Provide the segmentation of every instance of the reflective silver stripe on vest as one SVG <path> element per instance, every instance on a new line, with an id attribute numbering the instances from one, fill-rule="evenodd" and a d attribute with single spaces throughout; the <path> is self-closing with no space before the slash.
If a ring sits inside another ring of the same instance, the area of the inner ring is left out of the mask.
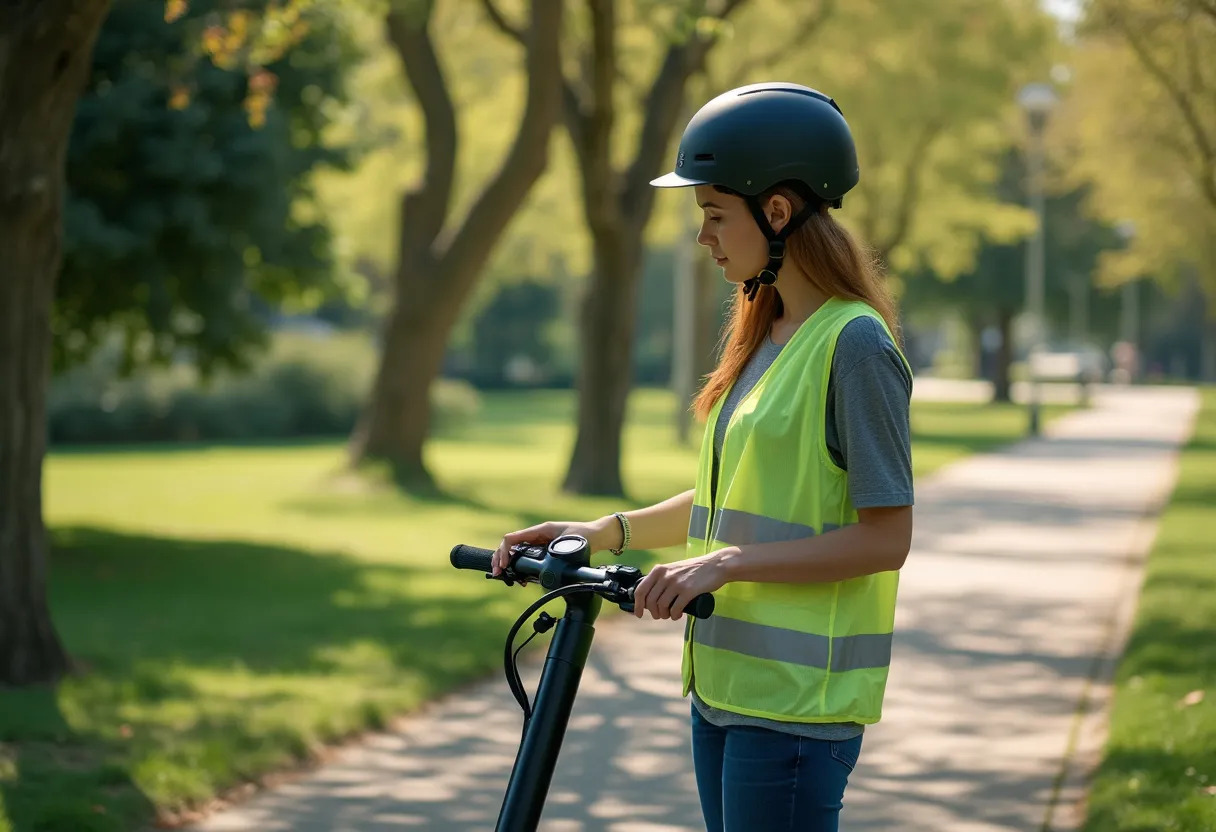
<path id="1" fill-rule="evenodd" d="M 704 540 L 706 535 L 709 518 L 709 508 L 707 507 L 694 504 L 691 509 L 689 530 L 688 534 L 690 538 Z"/>
<path id="2" fill-rule="evenodd" d="M 712 538 L 721 542 L 733 545 L 755 544 L 786 541 L 812 537 L 819 533 L 815 528 L 807 525 L 778 520 L 759 515 L 732 509 L 721 509 L 716 512 Z M 822 532 L 826 532 L 838 528 L 836 524 L 824 524 Z"/>
<path id="3" fill-rule="evenodd" d="M 828 669 L 830 651 L 832 673 L 858 669 L 888 667 L 891 661 L 892 634 L 863 634 L 833 638 L 729 618 L 716 614 L 698 622 L 693 631 L 693 638 L 697 643 L 762 659 L 779 661 L 823 669 Z"/>

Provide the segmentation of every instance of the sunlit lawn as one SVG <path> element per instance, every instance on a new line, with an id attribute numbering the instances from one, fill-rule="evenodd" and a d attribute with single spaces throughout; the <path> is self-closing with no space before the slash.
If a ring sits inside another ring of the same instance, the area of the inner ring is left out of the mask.
<path id="1" fill-rule="evenodd" d="M 661 391 L 640 391 L 631 396 L 623 472 L 632 500 L 574 498 L 557 492 L 572 442 L 573 396 L 565 392 L 491 395 L 477 423 L 432 444 L 429 459 L 449 498 L 426 500 L 349 488 L 332 476 L 344 459 L 340 441 L 265 446 L 179 446 L 60 450 L 46 463 L 46 512 L 53 531 L 52 602 L 54 617 L 71 654 L 89 671 L 48 691 L 0 692 L 0 832 L 119 830 L 206 799 L 232 785 L 304 759 L 319 745 L 368 728 L 464 682 L 500 669 L 503 636 L 532 590 L 512 590 L 450 567 L 447 553 L 456 542 L 492 547 L 504 532 L 545 519 L 589 519 L 622 507 L 652 503 L 692 486 L 696 450 L 675 445 L 671 397 Z M 917 403 L 913 411 L 917 477 L 966 454 L 1006 443 L 1022 434 L 1026 418 L 1017 407 Z M 654 553 L 634 553 L 633 562 L 647 563 Z"/>
<path id="2" fill-rule="evenodd" d="M 1198 832 L 1216 829 L 1216 544 L 1216 389 L 1208 388 L 1193 440 L 1183 453 L 1178 483 L 1160 526 L 1157 539 L 1149 561 L 1134 628 L 1119 669 L 1107 749 L 1092 790 L 1087 832 Z"/>

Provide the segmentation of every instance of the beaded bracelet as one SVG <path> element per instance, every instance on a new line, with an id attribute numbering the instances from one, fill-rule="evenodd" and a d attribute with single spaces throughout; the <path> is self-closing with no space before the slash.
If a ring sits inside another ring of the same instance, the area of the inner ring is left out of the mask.
<path id="1" fill-rule="evenodd" d="M 614 515 L 620 522 L 623 532 L 623 539 L 620 547 L 608 550 L 615 556 L 620 556 L 625 549 L 629 546 L 631 535 L 630 523 L 623 513 L 615 511 Z"/>

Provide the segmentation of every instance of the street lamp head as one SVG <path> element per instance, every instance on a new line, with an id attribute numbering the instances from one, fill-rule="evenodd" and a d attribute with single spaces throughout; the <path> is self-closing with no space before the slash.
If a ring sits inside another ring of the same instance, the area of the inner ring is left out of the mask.
<path id="1" fill-rule="evenodd" d="M 1050 84 L 1037 82 L 1025 85 L 1019 92 L 1017 97 L 1019 105 L 1030 116 L 1044 118 L 1054 109 L 1058 99 L 1054 89 Z"/>

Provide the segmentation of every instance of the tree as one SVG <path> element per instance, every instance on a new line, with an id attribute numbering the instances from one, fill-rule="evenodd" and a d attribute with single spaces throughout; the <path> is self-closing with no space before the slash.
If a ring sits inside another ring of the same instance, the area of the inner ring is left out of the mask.
<path id="1" fill-rule="evenodd" d="M 1147 274 L 1178 285 L 1188 269 L 1195 269 L 1209 289 L 1216 287 L 1216 6 L 1209 0 L 1182 0 L 1165 4 L 1148 0 L 1095 0 L 1087 5 L 1081 28 L 1071 92 L 1064 106 L 1057 138 L 1070 155 L 1076 180 L 1093 182 L 1091 209 L 1111 222 L 1131 221 L 1137 230 L 1131 246 L 1104 259 L 1102 273 L 1105 283 L 1115 284 Z"/>
<path id="2" fill-rule="evenodd" d="M 102 0 L 21 0 L 0 5 L 0 250 L 5 254 L 0 270 L 0 533 L 0 684 L 20 685 L 52 681 L 68 670 L 69 661 L 52 625 L 46 603 L 47 545 L 41 505 L 41 473 L 46 444 L 45 401 L 53 355 L 77 357 L 110 325 L 127 333 L 131 358 L 164 359 L 176 348 L 188 344 L 202 361 L 234 362 L 257 335 L 249 317 L 235 308 L 242 279 L 249 278 L 253 291 L 274 300 L 320 282 L 324 260 L 313 255 L 319 233 L 305 224 L 286 234 L 281 229 L 302 190 L 297 183 L 317 156 L 283 149 L 284 121 L 306 138 L 318 127 L 296 106 L 279 115 L 267 88 L 245 90 L 244 61 L 222 72 L 204 61 L 190 61 L 185 30 L 206 10 L 170 2 L 168 18 L 184 18 L 175 26 L 160 18 L 161 8 L 134 0 L 122 1 L 96 52 L 101 67 L 76 121 L 77 106 L 90 75 L 98 33 L 110 5 Z M 233 46 L 258 43 L 257 61 L 272 64 L 294 37 L 275 44 L 233 35 L 218 16 L 212 29 Z M 286 87 L 327 73 L 315 65 L 279 68 Z M 265 85 L 277 77 L 268 70 L 252 80 Z M 206 147 L 218 134 L 231 148 Z M 266 133 L 252 131 L 249 121 L 265 121 Z"/>
<path id="3" fill-rule="evenodd" d="M 349 445 L 352 464 L 374 459 L 388 462 L 398 483 L 427 488 L 434 483 L 422 456 L 430 420 L 428 392 L 440 369 L 447 341 L 461 310 L 502 233 L 546 166 L 551 128 L 560 114 L 560 60 L 561 0 L 532 0 L 529 28 L 517 36 L 526 46 L 527 101 L 510 149 L 462 217 L 452 220 L 458 134 L 456 109 L 430 30 L 435 3 L 431 0 L 391 6 L 385 19 L 389 39 L 396 50 L 425 119 L 426 167 L 421 183 L 401 200 L 398 261 L 393 278 L 394 298 L 384 329 L 381 357 L 369 402 Z"/>
<path id="4" fill-rule="evenodd" d="M 109 5 L 105 0 L 21 0 L 0 5 L 0 252 L 0 404 L 0 685 L 21 685 L 58 678 L 68 667 L 68 659 L 53 628 L 46 602 L 46 537 L 42 519 L 41 470 L 46 443 L 45 391 L 51 365 L 51 319 L 55 286 L 61 258 L 61 214 L 64 189 L 64 159 L 77 99 L 87 79 L 94 41 Z"/>
<path id="5" fill-rule="evenodd" d="M 1006 122 L 1021 77 L 1044 64 L 1053 37 L 1049 18 L 1033 2 L 993 3 L 988 0 L 956 0 L 927 9 L 883 0 L 844 4 L 822 2 L 792 11 L 789 4 L 758 1 L 741 6 L 729 25 L 715 22 L 712 8 L 693 7 L 705 15 L 695 32 L 734 32 L 711 53 L 707 36 L 698 48 L 697 65 L 709 64 L 703 98 L 745 82 L 780 76 L 805 81 L 838 97 L 856 131 L 866 184 L 850 196 L 844 215 L 896 270 L 928 263 L 946 275 L 966 268 L 982 233 L 1013 239 L 1027 226 L 1024 208 L 1002 205 L 989 195 L 1002 152 L 1012 140 Z M 584 304 L 578 438 L 564 486 L 571 491 L 619 494 L 619 448 L 636 293 L 636 246 L 650 214 L 652 195 L 645 178 L 658 170 L 645 167 L 648 142 L 660 138 L 649 107 L 642 109 L 639 141 L 632 165 L 617 170 L 605 161 L 624 157 L 608 139 L 616 109 L 597 108 L 611 79 L 619 77 L 612 38 L 595 36 L 597 20 L 613 20 L 617 5 L 590 3 L 592 47 L 578 66 L 590 68 L 587 79 L 566 82 L 567 125 L 579 154 L 588 226 L 595 241 L 595 270 Z M 622 87 L 652 90 L 647 103 L 656 101 L 672 56 L 689 47 L 676 39 L 653 82 L 634 69 Z M 669 138 L 689 113 L 670 104 L 663 113 Z M 733 9 L 722 5 L 718 21 Z"/>
<path id="6" fill-rule="evenodd" d="M 336 294 L 328 232 L 315 206 L 311 173 L 322 166 L 345 167 L 348 148 L 321 140 L 332 112 L 343 98 L 342 73 L 355 57 L 338 23 L 319 5 L 301 19 L 308 29 L 285 53 L 248 73 L 231 59 L 195 58 L 201 30 L 216 38 L 216 0 L 196 0 L 169 23 L 158 3 L 118 0 L 97 40 L 91 78 L 79 104 L 68 152 L 63 261 L 55 304 L 55 350 L 62 363 L 83 358 L 109 333 L 123 333 L 130 363 L 168 360 L 186 350 L 201 366 L 238 365 L 264 340 L 266 310 L 288 302 L 309 305 Z M 251 107 L 250 96 L 273 91 L 273 96 Z"/>
<path id="7" fill-rule="evenodd" d="M 591 494 L 621 494 L 620 438 L 631 375 L 636 310 L 643 238 L 656 197 L 649 181 L 659 174 L 681 116 L 688 79 L 704 68 L 707 55 L 719 38 L 722 25 L 743 0 L 701 0 L 676 8 L 602 0 L 587 0 L 582 26 L 589 40 L 579 46 L 561 83 L 564 121 L 576 153 L 583 194 L 584 218 L 592 238 L 593 267 L 579 319 L 580 361 L 576 442 L 563 486 L 569 492 Z M 652 51 L 644 43 L 622 42 L 625 30 L 632 36 L 658 31 L 665 42 L 652 76 L 634 66 L 647 66 Z M 501 30 L 518 39 L 522 33 L 488 0 L 482 1 Z M 620 147 L 623 135 L 638 136 L 631 154 Z M 622 101 L 639 103 L 636 110 L 619 106 Z"/>
<path id="8" fill-rule="evenodd" d="M 1010 401 L 1010 367 L 1014 354 L 1014 320 L 1025 307 L 1025 241 L 1009 243 L 992 239 L 983 239 L 973 266 L 956 275 L 945 276 L 926 270 L 906 275 L 904 305 L 907 310 L 946 308 L 961 312 L 976 340 L 984 329 L 995 326 L 1001 337 L 993 368 L 994 400 Z M 1084 206 L 1089 192 L 1083 187 L 1046 195 L 1045 204 L 1045 310 L 1048 320 L 1058 325 L 1066 322 L 1075 291 L 1080 284 L 1088 292 L 1101 254 L 1121 245 L 1114 228 L 1086 215 Z M 1017 152 L 1006 153 L 1001 179 L 993 189 L 992 198 L 1015 206 L 1026 200 L 1024 158 Z M 1090 329 L 1095 322 L 1107 330 L 1114 324 L 1116 308 L 1109 300 L 1102 302 L 1090 297 Z"/>
<path id="9" fill-rule="evenodd" d="M 812 85 L 832 94 L 841 105 L 857 143 L 861 177 L 858 186 L 846 197 L 840 217 L 866 242 L 894 276 L 928 267 L 944 277 L 970 267 L 981 238 L 1013 241 L 1029 231 L 1029 216 L 1019 204 L 1001 202 L 991 186 L 1000 178 L 1003 156 L 1019 135 L 1013 123 L 1015 95 L 1022 82 L 1046 71 L 1054 38 L 1053 21 L 1036 0 L 947 0 L 930 4 L 913 4 L 883 0 L 861 0 L 842 5 L 818 33 L 819 48 L 794 51 L 775 68 L 781 73 L 814 80 Z"/>

